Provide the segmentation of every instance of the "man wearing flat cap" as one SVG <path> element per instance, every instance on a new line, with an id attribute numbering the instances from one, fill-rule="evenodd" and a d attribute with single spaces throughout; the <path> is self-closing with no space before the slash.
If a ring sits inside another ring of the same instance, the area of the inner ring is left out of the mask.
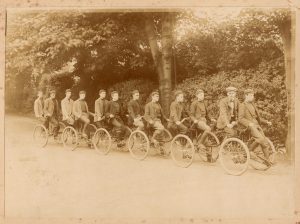
<path id="1" fill-rule="evenodd" d="M 82 89 L 79 93 L 79 99 L 76 100 L 73 105 L 73 113 L 75 117 L 75 120 L 77 120 L 83 123 L 82 136 L 86 138 L 88 138 L 88 136 L 86 132 L 86 129 L 90 122 L 89 116 L 90 112 L 89 112 L 87 103 L 85 99 L 86 95 L 86 92 L 83 90 Z"/>
<path id="2" fill-rule="evenodd" d="M 243 125 L 244 127 L 249 128 L 251 135 L 255 140 L 249 147 L 249 151 L 251 152 L 259 145 L 260 145 L 263 151 L 265 157 L 268 163 L 267 165 L 270 165 L 269 156 L 270 145 L 269 144 L 260 125 L 263 124 L 272 125 L 272 123 L 266 120 L 261 117 L 258 110 L 254 104 L 254 91 L 251 89 L 246 89 L 244 93 L 245 93 L 245 99 L 243 103 L 241 103 L 239 110 L 239 114 L 238 118 L 239 124 Z"/>
<path id="3" fill-rule="evenodd" d="M 55 99 L 56 93 L 56 91 L 55 90 L 51 90 L 50 93 L 50 97 L 45 100 L 44 107 L 44 115 L 46 118 L 46 122 L 45 122 L 47 130 L 49 127 L 49 122 L 51 125 L 52 129 L 54 138 L 56 139 L 58 135 L 59 127 L 58 117 L 59 115 L 59 109 L 57 100 Z"/>
<path id="4" fill-rule="evenodd" d="M 143 130 L 144 128 L 144 124 L 142 120 L 141 113 L 142 115 L 142 108 L 139 102 L 139 92 L 138 90 L 134 90 L 133 92 L 132 90 L 132 98 L 128 103 L 127 107 L 129 115 L 129 122 L 133 124 L 139 130 Z"/>
<path id="5" fill-rule="evenodd" d="M 95 102 L 95 112 L 94 121 L 96 125 L 98 128 L 106 126 L 105 125 L 105 117 L 108 105 L 108 101 L 104 98 L 106 98 L 106 91 L 103 89 L 102 88 L 99 92 L 99 97 Z"/>
<path id="6" fill-rule="evenodd" d="M 74 123 L 73 106 L 74 101 L 71 98 L 71 94 L 72 94 L 70 89 L 66 89 L 68 90 L 65 90 L 65 97 L 61 102 L 61 109 L 63 118 L 62 119 L 66 124 L 73 125 Z"/>
<path id="7" fill-rule="evenodd" d="M 234 87 L 228 87 L 227 89 L 226 87 L 227 97 L 224 98 L 220 100 L 219 105 L 219 116 L 217 120 L 217 127 L 218 129 L 222 129 L 226 132 L 227 136 L 228 137 L 232 137 L 236 136 L 237 133 L 235 129 L 237 126 L 238 117 L 239 103 L 238 99 L 236 97 L 236 93 L 237 89 Z"/>
<path id="8" fill-rule="evenodd" d="M 204 143 L 207 136 L 207 133 L 212 130 L 211 129 L 209 125 L 207 125 L 207 121 L 211 121 L 215 122 L 215 119 L 209 117 L 207 110 L 207 105 L 205 101 L 204 100 L 204 92 L 202 89 L 198 89 L 195 94 L 196 98 L 192 103 L 190 107 L 190 116 L 192 121 L 196 124 L 196 128 L 202 131 L 203 131 L 203 133 L 199 141 L 199 146 L 203 148 L 205 148 L 206 147 L 202 144 Z"/>
<path id="9" fill-rule="evenodd" d="M 121 107 L 118 101 L 119 99 L 119 95 L 117 91 L 112 91 L 111 94 L 111 101 L 109 101 L 106 113 L 106 117 L 108 120 L 108 124 L 112 126 L 115 129 L 116 133 L 116 138 L 118 142 L 119 140 L 118 146 L 120 147 L 124 145 L 124 144 L 120 142 L 123 140 L 125 128 L 124 130 L 124 123 L 121 118 Z"/>
<path id="10" fill-rule="evenodd" d="M 157 139 L 154 138 L 159 137 L 164 129 L 164 127 L 161 121 L 162 117 L 163 118 L 167 120 L 163 113 L 161 106 L 158 102 L 159 100 L 159 92 L 157 91 L 153 91 L 151 94 L 151 101 L 145 105 L 145 112 L 144 117 L 147 122 L 150 126 L 151 127 L 153 127 L 155 131 L 154 132 L 152 137 L 151 140 L 156 146 L 158 143 Z"/>
<path id="11" fill-rule="evenodd" d="M 170 108 L 170 115 L 168 125 L 168 129 L 170 129 L 174 131 L 175 133 L 178 132 L 181 134 L 185 134 L 187 132 L 187 128 L 185 125 L 181 123 L 181 121 L 185 113 L 184 108 L 183 102 L 184 100 L 184 95 L 182 91 L 180 90 L 179 90 L 175 92 L 175 100 L 171 103 Z"/>

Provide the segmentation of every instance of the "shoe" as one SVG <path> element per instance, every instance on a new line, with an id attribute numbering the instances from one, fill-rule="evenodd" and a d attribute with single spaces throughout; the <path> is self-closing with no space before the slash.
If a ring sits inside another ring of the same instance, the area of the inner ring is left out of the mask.
<path id="1" fill-rule="evenodd" d="M 88 138 L 87 134 L 83 133 L 82 132 L 82 137 L 86 139 L 88 139 Z"/>

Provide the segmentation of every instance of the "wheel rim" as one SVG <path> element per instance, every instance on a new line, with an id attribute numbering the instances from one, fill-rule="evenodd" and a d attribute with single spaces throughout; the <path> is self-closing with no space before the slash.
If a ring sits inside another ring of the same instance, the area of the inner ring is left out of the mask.
<path id="1" fill-rule="evenodd" d="M 220 143 L 218 138 L 214 133 L 210 132 L 208 132 L 205 140 L 203 143 L 203 144 L 205 147 L 205 149 L 200 147 L 200 146 L 197 148 L 198 154 L 203 161 L 208 162 L 216 162 L 219 156 L 219 149 Z M 197 140 L 197 144 L 199 141 L 201 136 L 199 136 Z"/>
<path id="2" fill-rule="evenodd" d="M 220 149 L 219 155 L 221 164 L 224 170 L 228 173 L 232 175 L 240 175 L 244 173 L 247 170 L 250 157 L 248 148 L 240 139 L 234 138 L 228 138 L 221 144 Z"/>
<path id="3" fill-rule="evenodd" d="M 137 130 L 133 132 L 132 132 L 128 139 L 127 143 L 127 147 L 133 157 L 134 158 L 140 160 L 144 160 L 147 156 L 149 152 L 150 144 L 149 140 L 147 136 L 144 132 Z"/>
<path id="4" fill-rule="evenodd" d="M 260 145 L 254 149 L 254 153 L 252 157 L 249 158 L 251 158 L 250 162 L 250 166 L 255 169 L 258 170 L 264 171 L 270 168 L 270 166 L 269 166 L 265 163 L 264 156 L 261 145 Z M 274 162 L 276 154 L 276 150 L 273 144 L 269 138 L 266 138 L 266 139 L 269 144 L 269 151 L 270 155 L 269 156 L 269 160 L 272 162 Z"/>
<path id="5" fill-rule="evenodd" d="M 95 133 L 92 139 L 92 142 L 94 147 L 98 153 L 104 154 L 106 155 L 110 151 L 112 142 L 111 137 L 111 136 L 106 129 L 102 128 L 99 128 Z"/>
<path id="6" fill-rule="evenodd" d="M 184 135 L 178 134 L 180 135 L 175 136 L 171 143 L 170 148 L 172 158 L 176 165 L 180 166 L 181 167 L 188 167 L 192 164 L 194 156 L 195 151 L 194 146 L 190 138 Z"/>
<path id="7" fill-rule="evenodd" d="M 62 139 L 61 137 L 64 147 L 73 150 L 78 146 L 78 135 L 76 130 L 72 127 L 66 127 L 63 132 L 62 135 Z"/>
<path id="8" fill-rule="evenodd" d="M 42 148 L 45 147 L 48 141 L 48 132 L 46 128 L 42 125 L 37 125 L 34 129 L 33 136 L 34 144 L 37 146 Z"/>

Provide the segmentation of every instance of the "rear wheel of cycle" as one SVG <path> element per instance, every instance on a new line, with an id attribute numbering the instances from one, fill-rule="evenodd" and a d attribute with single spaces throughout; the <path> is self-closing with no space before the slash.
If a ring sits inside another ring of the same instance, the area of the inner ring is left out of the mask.
<path id="1" fill-rule="evenodd" d="M 193 143 L 189 137 L 185 135 L 179 134 L 174 137 L 174 138 L 171 142 L 170 146 L 171 156 L 176 165 L 180 166 L 185 168 L 190 166 L 192 164 L 195 152 L 195 149 Z"/>
<path id="2" fill-rule="evenodd" d="M 144 160 L 147 156 L 149 152 L 150 147 L 150 143 L 148 138 L 146 134 L 142 131 L 138 130 L 134 131 L 130 134 L 130 135 L 127 142 L 127 147 L 132 157 L 138 160 Z"/>
<path id="3" fill-rule="evenodd" d="M 111 148 L 112 144 L 112 140 L 111 136 L 107 130 L 103 128 L 102 128 L 97 129 L 97 130 L 92 138 L 92 141 L 93 145 L 97 152 L 105 155 L 108 154 Z"/>
<path id="4" fill-rule="evenodd" d="M 48 131 L 44 125 L 39 124 L 35 126 L 33 134 L 33 139 L 34 143 L 37 147 L 41 147 L 42 148 L 46 146 L 48 142 L 48 136 L 49 138 Z"/>
<path id="5" fill-rule="evenodd" d="M 62 138 L 63 146 L 68 149 L 75 150 L 79 143 L 78 133 L 77 132 L 73 127 L 69 126 L 65 128 L 62 133 Z"/>
<path id="6" fill-rule="evenodd" d="M 265 158 L 262 149 L 260 145 L 253 151 L 254 153 L 252 158 L 251 156 L 250 165 L 251 167 L 257 170 L 265 171 L 266 170 L 270 168 L 270 166 L 268 166 L 264 158 Z M 269 159 L 272 163 L 275 161 L 276 151 L 275 147 L 271 140 L 268 138 L 266 138 L 267 141 L 269 145 Z"/>
<path id="7" fill-rule="evenodd" d="M 208 132 L 205 140 L 203 143 L 203 144 L 205 147 L 206 148 L 202 148 L 199 144 L 201 143 L 199 143 L 201 136 L 198 136 L 197 141 L 198 150 L 198 154 L 203 161 L 208 162 L 216 162 L 219 156 L 219 149 L 220 143 L 218 138 L 214 133 L 210 132 Z"/>
<path id="8" fill-rule="evenodd" d="M 247 170 L 250 158 L 249 152 L 248 148 L 244 142 L 237 138 L 228 138 L 223 141 L 223 142 L 220 147 L 219 155 L 219 159 L 223 169 L 229 174 L 234 175 L 240 175 L 244 173 Z"/>

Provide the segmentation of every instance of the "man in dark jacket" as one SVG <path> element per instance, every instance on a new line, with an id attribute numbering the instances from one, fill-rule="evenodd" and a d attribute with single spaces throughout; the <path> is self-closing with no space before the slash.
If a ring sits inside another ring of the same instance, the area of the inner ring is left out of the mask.
<path id="1" fill-rule="evenodd" d="M 106 113 L 106 117 L 108 120 L 108 124 L 112 126 L 115 129 L 116 133 L 116 137 L 118 141 L 122 140 L 124 132 L 124 124 L 120 116 L 121 114 L 121 109 L 120 105 L 118 101 L 119 99 L 119 95 L 117 91 L 113 91 L 111 94 L 112 101 L 109 101 Z"/>
<path id="2" fill-rule="evenodd" d="M 50 122 L 52 129 L 54 138 L 56 139 L 58 134 L 59 128 L 58 115 L 59 117 L 59 109 L 57 100 L 55 99 L 56 93 L 56 91 L 55 90 L 51 90 L 50 93 L 50 97 L 45 100 L 44 107 L 44 115 L 46 118 L 46 120 L 45 125 L 48 130 Z"/>
<path id="3" fill-rule="evenodd" d="M 227 89 L 226 87 L 227 97 L 224 98 L 220 100 L 219 105 L 219 111 L 220 109 L 219 116 L 217 122 L 217 128 L 219 129 L 223 129 L 226 133 L 228 137 L 232 137 L 236 136 L 237 133 L 235 129 L 237 126 L 238 116 L 239 102 L 237 98 L 236 97 L 236 93 L 237 89 L 234 87 L 228 87 Z"/>
<path id="4" fill-rule="evenodd" d="M 207 110 L 207 106 L 204 100 L 204 92 L 202 89 L 198 89 L 196 92 L 196 98 L 192 103 L 190 107 L 190 116 L 192 120 L 196 125 L 197 126 L 195 127 L 204 132 L 203 133 L 199 141 L 199 146 L 205 147 L 203 144 L 207 136 L 207 133 L 212 130 L 211 129 L 209 125 L 207 123 L 208 120 L 215 122 L 215 119 L 209 117 L 208 114 Z"/>
<path id="5" fill-rule="evenodd" d="M 162 117 L 163 118 L 167 120 L 162 111 L 162 109 L 159 103 L 158 104 L 159 98 L 159 92 L 157 91 L 153 91 L 151 94 L 151 102 L 147 103 L 145 106 L 145 112 L 144 117 L 150 126 L 151 127 L 153 127 L 155 131 L 154 132 L 152 137 L 151 140 L 154 144 L 158 144 L 158 142 L 155 138 L 155 137 L 160 136 L 162 132 L 164 129 L 164 127 L 161 121 Z"/>
<path id="6" fill-rule="evenodd" d="M 180 134 L 184 134 L 187 132 L 187 128 L 181 121 L 184 116 L 184 104 L 183 106 L 184 97 L 183 92 L 180 90 L 175 92 L 175 100 L 171 103 L 170 108 L 170 115 L 168 124 L 168 128 L 176 132 L 178 131 Z"/>
<path id="7" fill-rule="evenodd" d="M 144 128 L 144 124 L 142 120 L 141 113 L 142 115 L 142 108 L 139 102 L 139 92 L 138 90 L 134 90 L 132 93 L 132 98 L 129 102 L 127 106 L 127 110 L 128 109 L 130 123 L 131 123 L 139 130 L 143 130 Z"/>
<path id="8" fill-rule="evenodd" d="M 243 126 L 248 128 L 252 136 L 255 140 L 249 147 L 250 152 L 254 150 L 258 145 L 261 145 L 264 155 L 268 163 L 270 163 L 269 158 L 269 149 L 270 147 L 268 142 L 260 125 L 263 124 L 272 125 L 272 123 L 268 121 L 263 119 L 260 115 L 259 112 L 253 102 L 254 100 L 254 92 L 252 89 L 248 89 L 246 90 L 245 91 L 245 100 L 244 102 L 240 104 L 238 122 L 239 120 L 239 124 L 243 125 Z"/>

